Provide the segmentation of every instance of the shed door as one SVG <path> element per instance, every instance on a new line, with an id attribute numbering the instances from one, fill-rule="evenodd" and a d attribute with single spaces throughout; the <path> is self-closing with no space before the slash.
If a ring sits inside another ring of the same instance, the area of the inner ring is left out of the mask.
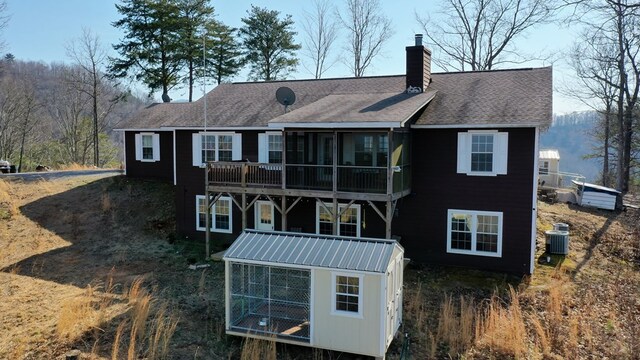
<path id="1" fill-rule="evenodd" d="M 386 337 L 387 335 L 386 343 L 387 345 L 392 341 L 394 333 L 394 326 L 396 313 L 395 298 L 395 287 L 394 264 L 392 263 L 389 267 L 386 276 L 386 299 L 387 303 L 386 312 Z"/>

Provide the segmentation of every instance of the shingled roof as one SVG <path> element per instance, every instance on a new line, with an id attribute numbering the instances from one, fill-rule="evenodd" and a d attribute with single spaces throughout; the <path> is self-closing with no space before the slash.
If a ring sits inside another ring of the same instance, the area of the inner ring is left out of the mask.
<path id="1" fill-rule="evenodd" d="M 207 94 L 208 127 L 278 127 L 305 124 L 318 124 L 363 123 L 371 125 L 394 122 L 401 123 L 424 108 L 426 103 L 426 109 L 414 123 L 419 126 L 467 126 L 471 127 L 492 126 L 550 126 L 552 114 L 552 71 L 550 67 L 545 68 L 449 73 L 435 73 L 431 75 L 432 81 L 425 93 L 412 95 L 405 93 L 405 75 L 353 78 L 252 82 L 221 84 Z M 185 127 L 203 128 L 204 99 L 190 103 L 154 104 L 140 111 L 123 124 L 122 129 L 151 129 Z M 285 115 L 283 106 L 275 100 L 275 91 L 282 86 L 290 87 L 296 93 L 296 101 Z"/>
<path id="2" fill-rule="evenodd" d="M 429 104 L 415 124 L 430 126 L 445 126 L 458 125 L 462 126 L 531 125 L 546 127 L 551 124 L 552 116 L 552 67 L 538 68 L 432 74 L 433 81 L 429 88 L 437 91 L 437 95 Z"/>

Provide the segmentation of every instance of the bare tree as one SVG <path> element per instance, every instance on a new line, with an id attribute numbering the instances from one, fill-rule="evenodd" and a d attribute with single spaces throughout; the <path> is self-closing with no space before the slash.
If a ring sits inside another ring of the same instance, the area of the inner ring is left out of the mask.
<path id="1" fill-rule="evenodd" d="M 304 35 L 304 54 L 311 60 L 313 67 L 311 71 L 316 79 L 320 79 L 323 75 L 331 66 L 335 64 L 336 60 L 330 61 L 328 60 L 330 52 L 337 38 L 339 29 L 338 24 L 335 20 L 333 7 L 328 0 L 313 0 L 313 8 L 311 12 L 303 11 L 304 19 L 302 23 L 302 27 Z"/>
<path id="2" fill-rule="evenodd" d="M 607 38 L 602 36 L 600 32 L 585 31 L 571 51 L 570 62 L 578 78 L 578 83 L 567 87 L 563 92 L 579 100 L 599 113 L 601 120 L 594 132 L 590 134 L 601 145 L 594 149 L 598 152 L 588 157 L 602 158 L 602 185 L 610 186 L 612 176 L 610 162 L 611 155 L 610 151 L 612 147 L 619 143 L 619 137 L 617 132 L 612 133 L 612 127 L 614 123 L 616 110 L 616 87 L 612 85 L 616 82 L 617 72 L 615 63 L 610 56 L 615 52 Z"/>
<path id="3" fill-rule="evenodd" d="M 588 31 L 596 34 L 606 41 L 608 48 L 606 59 L 615 71 L 613 79 L 605 74 L 596 74 L 596 80 L 614 88 L 615 100 L 615 114 L 616 128 L 618 135 L 616 150 L 617 165 L 616 170 L 616 188 L 623 192 L 628 191 L 629 187 L 632 159 L 635 152 L 633 148 L 635 111 L 639 103 L 640 79 L 640 2 L 624 0 L 579 0 L 565 2 L 574 7 L 579 15 L 578 21 L 588 27 Z"/>
<path id="4" fill-rule="evenodd" d="M 428 16 L 422 16 L 416 13 L 416 19 L 424 29 L 425 34 L 431 46 L 440 53 L 433 61 L 446 70 L 452 68 L 459 71 L 472 70 L 489 70 L 503 63 L 528 61 L 515 51 L 514 40 L 525 35 L 527 31 L 537 25 L 550 21 L 554 9 L 550 6 L 551 0 L 445 0 L 440 15 L 443 16 L 435 21 Z"/>
<path id="5" fill-rule="evenodd" d="M 107 77 L 101 70 L 107 62 L 107 55 L 97 35 L 87 28 L 82 28 L 82 35 L 78 38 L 71 41 L 67 46 L 67 54 L 82 71 L 78 72 L 70 72 L 74 77 L 67 79 L 75 84 L 75 89 L 84 93 L 90 97 L 91 102 L 93 126 L 93 160 L 94 166 L 98 167 L 100 163 L 99 158 L 99 135 L 101 128 L 100 124 L 105 117 L 109 115 L 116 103 L 122 99 L 121 94 L 113 94 L 106 106 L 100 106 L 102 97 L 111 95 L 113 88 L 112 84 L 105 84 Z"/>
<path id="6" fill-rule="evenodd" d="M 346 0 L 346 10 L 344 14 L 340 13 L 339 16 L 345 28 L 348 32 L 348 44 L 346 49 L 353 57 L 352 62 L 347 64 L 353 72 L 355 77 L 361 77 L 372 63 L 373 59 L 381 53 L 384 45 L 390 38 L 393 34 L 393 31 L 390 19 L 383 14 L 381 9 L 379 0 Z"/>
<path id="7" fill-rule="evenodd" d="M 0 0 L 0 35 L 4 29 L 7 25 L 10 18 L 10 17 L 7 13 L 6 15 L 7 9 L 7 5 L 6 1 L 2 0 L 1 2 Z M 0 52 L 4 49 L 5 45 L 5 42 L 0 37 Z"/>

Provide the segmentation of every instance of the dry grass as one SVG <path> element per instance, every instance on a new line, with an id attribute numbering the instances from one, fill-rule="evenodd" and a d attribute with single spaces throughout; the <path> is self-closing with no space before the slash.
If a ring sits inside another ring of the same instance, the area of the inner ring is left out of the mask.
<path id="1" fill-rule="evenodd" d="M 71 163 L 69 164 L 62 164 L 57 167 L 58 170 L 67 170 L 71 171 L 86 170 L 91 170 L 96 169 L 96 167 L 91 165 L 84 165 L 76 163 Z"/>
<path id="2" fill-rule="evenodd" d="M 276 342 L 271 340 L 265 340 L 250 338 L 248 337 L 244 339 L 242 348 L 241 353 L 240 360 L 277 360 Z"/>
<path id="3" fill-rule="evenodd" d="M 487 307 L 476 325 L 476 337 L 480 347 L 487 347 L 493 352 L 518 358 L 522 358 L 527 351 L 527 331 L 525 325 L 524 317 L 517 292 L 511 287 L 509 287 L 509 304 L 505 304 L 502 299 L 495 294 L 491 299 Z"/>

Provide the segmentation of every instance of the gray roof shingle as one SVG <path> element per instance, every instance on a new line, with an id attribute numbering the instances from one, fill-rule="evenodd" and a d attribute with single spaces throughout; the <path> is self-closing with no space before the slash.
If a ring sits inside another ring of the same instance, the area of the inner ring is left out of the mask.
<path id="1" fill-rule="evenodd" d="M 483 125 L 536 125 L 545 127 L 550 125 L 552 118 L 552 67 L 541 68 L 434 74 L 429 88 L 438 91 L 437 95 L 430 103 L 415 124 L 420 125 L 470 125 L 474 126 Z"/>
<path id="2" fill-rule="evenodd" d="M 385 122 L 402 122 L 429 103 L 414 124 L 432 126 L 535 125 L 544 127 L 550 125 L 552 113 L 552 68 L 542 68 L 452 73 L 432 73 L 432 82 L 425 93 L 414 95 L 405 94 L 405 75 L 353 78 L 259 82 L 221 84 L 207 94 L 208 127 L 263 127 L 296 123 Z M 200 99 L 192 103 L 180 103 L 154 104 L 140 111 L 122 125 L 122 129 L 155 129 L 165 127 L 203 127 L 204 100 Z M 275 100 L 275 91 L 282 86 L 290 87 L 296 94 L 296 101 L 284 115 L 284 107 Z"/>

